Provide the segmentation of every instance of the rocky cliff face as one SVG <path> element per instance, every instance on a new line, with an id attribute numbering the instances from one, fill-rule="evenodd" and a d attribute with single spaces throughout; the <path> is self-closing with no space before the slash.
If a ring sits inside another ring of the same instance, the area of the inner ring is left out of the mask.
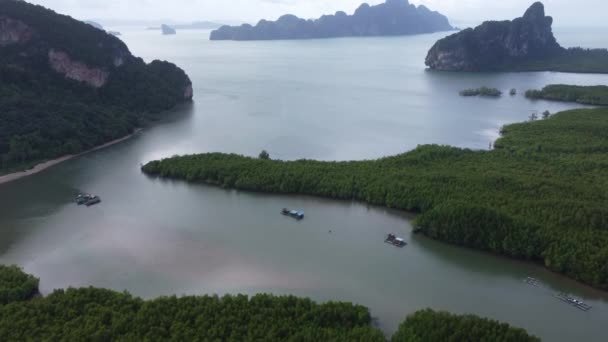
<path id="1" fill-rule="evenodd" d="M 8 46 L 8 45 L 27 42 L 32 38 L 33 32 L 31 28 L 27 25 L 19 20 L 15 20 L 5 16 L 0 15 L 0 47 Z"/>
<path id="2" fill-rule="evenodd" d="M 185 73 L 173 64 L 157 61 L 153 66 L 145 64 L 143 60 L 133 56 L 126 45 L 122 41 L 89 23 L 84 23 L 67 16 L 60 15 L 41 6 L 33 5 L 23 1 L 7 0 L 0 0 L 0 71 L 8 66 L 29 72 L 42 78 L 45 73 L 59 73 L 67 79 L 76 81 L 93 88 L 105 88 L 108 84 L 112 92 L 120 93 L 116 89 L 121 89 L 125 94 L 137 91 L 132 83 L 146 83 L 149 90 L 170 92 L 170 97 L 188 100 L 192 98 L 191 82 Z M 150 94 L 151 97 L 158 98 L 158 95 Z M 176 89 L 168 89 L 171 85 Z M 162 72 L 162 76 L 157 73 Z"/>
<path id="3" fill-rule="evenodd" d="M 93 87 L 98 88 L 104 86 L 107 82 L 110 73 L 99 68 L 92 68 L 81 62 L 73 61 L 67 53 L 51 49 L 48 54 L 49 58 L 49 63 L 52 69 L 70 79 L 85 83 Z"/>
<path id="4" fill-rule="evenodd" d="M 183 96 L 185 100 L 192 100 L 193 96 L 193 88 L 191 84 L 187 86 L 186 86 L 184 90 L 184 96 Z"/>
<path id="5" fill-rule="evenodd" d="M 553 56 L 563 51 L 553 35 L 551 26 L 553 21 L 551 17 L 545 15 L 543 3 L 536 2 L 525 12 L 524 16 L 511 21 L 491 22 L 486 22 L 474 29 L 467 29 L 438 41 L 429 52 L 426 59 L 426 65 L 432 69 L 450 71 L 474 71 L 497 70 L 503 67 L 521 62 L 537 60 Z"/>

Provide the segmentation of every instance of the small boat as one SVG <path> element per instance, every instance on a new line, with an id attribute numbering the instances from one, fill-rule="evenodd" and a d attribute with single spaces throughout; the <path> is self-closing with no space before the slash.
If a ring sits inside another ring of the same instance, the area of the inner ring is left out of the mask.
<path id="1" fill-rule="evenodd" d="M 300 220 L 304 218 L 304 212 L 300 211 L 292 210 L 285 208 L 284 207 L 280 213 L 286 216 L 289 216 L 298 220 Z"/>
<path id="2" fill-rule="evenodd" d="M 397 247 L 402 248 L 406 246 L 407 244 L 404 239 L 396 236 L 397 235 L 392 234 L 388 234 L 387 238 L 385 239 L 385 243 L 388 243 Z"/>
<path id="3" fill-rule="evenodd" d="M 564 293 L 559 293 L 554 296 L 557 298 L 568 304 L 569 304 L 583 311 L 588 311 L 592 309 L 592 307 L 581 300 L 575 298 L 568 294 Z"/>
<path id="4" fill-rule="evenodd" d="M 75 201 L 78 205 L 82 205 L 85 204 L 94 197 L 93 195 L 89 194 L 84 194 L 80 193 L 75 199 Z"/>
<path id="5" fill-rule="evenodd" d="M 94 196 L 84 203 L 87 207 L 88 207 L 101 203 L 101 200 L 99 196 Z"/>

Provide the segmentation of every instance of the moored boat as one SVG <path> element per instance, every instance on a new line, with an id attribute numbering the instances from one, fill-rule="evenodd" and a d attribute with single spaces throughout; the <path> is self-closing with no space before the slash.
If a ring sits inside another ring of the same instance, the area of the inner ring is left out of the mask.
<path id="1" fill-rule="evenodd" d="M 298 220 L 300 220 L 304 218 L 304 212 L 295 210 L 291 210 L 286 208 L 283 208 L 281 212 L 283 215 L 288 216 L 289 216 Z"/>
<path id="2" fill-rule="evenodd" d="M 402 248 L 406 246 L 407 244 L 407 242 L 402 238 L 395 236 L 397 235 L 392 234 L 388 234 L 387 239 L 386 237 L 385 242 L 393 245 L 397 247 Z"/>
<path id="3" fill-rule="evenodd" d="M 102 202 L 99 196 L 88 194 L 80 193 L 75 199 L 75 203 L 76 201 L 77 205 L 82 205 L 91 206 Z"/>
<path id="4" fill-rule="evenodd" d="M 79 205 L 81 205 L 85 204 L 94 197 L 93 195 L 89 194 L 85 194 L 81 193 L 75 198 L 75 202 Z"/>
<path id="5" fill-rule="evenodd" d="M 89 200 L 85 202 L 85 205 L 88 207 L 101 203 L 101 200 L 99 196 L 94 196 L 89 199 Z"/>

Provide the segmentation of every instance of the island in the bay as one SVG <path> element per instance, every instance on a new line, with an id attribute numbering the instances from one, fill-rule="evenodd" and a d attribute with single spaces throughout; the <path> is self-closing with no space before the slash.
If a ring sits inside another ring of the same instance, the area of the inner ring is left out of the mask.
<path id="1" fill-rule="evenodd" d="M 608 73 L 608 50 L 602 49 L 563 48 L 556 40 L 552 31 L 553 18 L 545 15 L 544 5 L 537 1 L 527 10 L 523 16 L 512 21 L 488 21 L 473 29 L 469 28 L 440 40 L 431 48 L 426 58 L 426 65 L 431 69 L 447 71 L 552 71 L 598 73 Z"/>
<path id="2" fill-rule="evenodd" d="M 222 26 L 222 24 L 214 22 L 208 21 L 196 21 L 191 23 L 185 24 L 172 24 L 170 25 L 173 29 L 178 30 L 205 30 L 216 29 Z M 154 26 L 146 28 L 148 30 L 161 30 L 161 26 Z"/>
<path id="3" fill-rule="evenodd" d="M 362 4 L 353 15 L 348 15 L 344 12 L 338 12 L 334 15 L 325 15 L 315 20 L 305 20 L 292 15 L 284 15 L 276 21 L 261 20 L 256 26 L 246 24 L 239 26 L 223 26 L 216 30 L 211 32 L 210 40 L 268 40 L 325 38 L 359 36 L 392 36 L 418 34 L 454 30 L 445 16 L 422 5 L 418 6 L 411 4 L 406 0 L 386 0 L 385 3 L 373 6 Z"/>
<path id="4" fill-rule="evenodd" d="M 160 113 L 192 99 L 193 93 L 190 80 L 183 70 L 168 62 L 154 61 L 148 64 L 133 55 L 121 40 L 89 24 L 56 13 L 48 9 L 22 1 L 7 0 L 0 3 L 0 174 L 23 170 L 39 162 L 81 152 L 128 135 L 137 128 L 158 117 Z"/>
<path id="5" fill-rule="evenodd" d="M 0 341 L 77 341 L 81 340 L 108 341 L 338 341 L 386 342 L 386 336 L 372 324 L 372 317 L 367 307 L 345 302 L 330 302 L 319 304 L 307 298 L 261 294 L 250 297 L 245 295 L 164 297 L 147 300 L 134 297 L 127 293 L 98 288 L 58 289 L 47 296 L 41 296 L 38 288 L 39 279 L 22 271 L 19 267 L 0 265 Z M 458 315 L 426 309 L 414 313 L 406 318 L 392 337 L 391 341 L 443 341 L 466 340 L 477 341 L 536 342 L 541 340 L 521 329 L 496 321 L 472 315 Z"/>
<path id="6" fill-rule="evenodd" d="M 174 35 L 177 33 L 176 29 L 168 25 L 164 24 L 162 24 L 160 28 L 163 35 Z"/>

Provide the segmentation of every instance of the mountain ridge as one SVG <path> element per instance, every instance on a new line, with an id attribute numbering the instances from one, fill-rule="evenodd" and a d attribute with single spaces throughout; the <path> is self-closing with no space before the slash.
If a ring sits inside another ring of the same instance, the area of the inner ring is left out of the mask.
<path id="1" fill-rule="evenodd" d="M 324 15 L 317 19 L 306 20 L 290 14 L 283 15 L 276 21 L 260 20 L 257 25 L 244 24 L 240 26 L 231 26 L 225 25 L 211 32 L 210 40 L 265 40 L 298 39 L 331 38 L 357 36 L 390 36 L 429 33 L 452 30 L 453 28 L 445 16 L 422 5 L 417 7 L 406 0 L 386 0 L 386 2 L 373 6 L 365 3 L 359 6 L 352 16 L 342 11 L 337 12 L 333 15 Z"/>

